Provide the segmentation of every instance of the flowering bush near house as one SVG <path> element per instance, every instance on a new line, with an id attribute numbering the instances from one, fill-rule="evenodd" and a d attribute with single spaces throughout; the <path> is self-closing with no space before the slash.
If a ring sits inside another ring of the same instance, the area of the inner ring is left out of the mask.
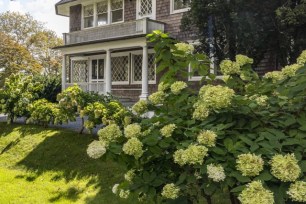
<path id="1" fill-rule="evenodd" d="M 242 55 L 238 55 L 235 62 L 228 60 L 222 63 L 221 70 L 227 76 L 225 82 L 219 82 L 219 85 L 213 85 L 214 76 L 210 75 L 208 66 L 193 61 L 206 58 L 185 50 L 190 46 L 175 46 L 175 41 L 171 39 L 165 34 L 156 31 L 149 36 L 150 41 L 156 43 L 155 47 L 160 71 L 167 67 L 169 71 L 160 85 L 158 92 L 149 97 L 149 101 L 141 101 L 136 104 L 133 109 L 138 118 L 133 118 L 130 124 L 123 127 L 112 124 L 99 131 L 99 142 L 95 141 L 87 148 L 93 158 L 102 157 L 107 158 L 113 158 L 126 165 L 128 172 L 122 176 L 125 181 L 113 187 L 113 192 L 122 198 L 128 197 L 131 191 L 139 195 L 139 201 L 169 202 L 167 201 L 200 203 L 205 199 L 211 204 L 211 196 L 217 193 L 229 192 L 232 203 L 253 204 L 264 204 L 300 202 L 306 202 L 306 180 L 305 176 L 306 168 L 306 156 L 304 152 L 306 145 L 306 113 L 305 86 L 306 67 L 304 60 L 298 60 L 297 65 L 287 67 L 278 73 L 276 78 L 273 74 L 268 74 L 262 79 L 251 69 L 252 59 Z M 192 91 L 185 82 L 175 81 L 175 76 L 182 74 L 180 70 L 186 68 L 188 64 L 199 67 L 202 73 L 206 73 L 207 78 L 206 83 L 198 93 Z M 147 111 L 154 111 L 155 115 L 151 118 L 139 117 Z M 299 59 L 305 59 L 306 52 L 303 52 Z M 185 53 L 179 49 L 183 48 Z"/>
<path id="2" fill-rule="evenodd" d="M 29 112 L 27 106 L 33 102 L 34 100 L 38 99 L 38 94 L 44 86 L 38 83 L 33 83 L 32 76 L 27 76 L 23 74 L 13 74 L 5 80 L 5 85 L 0 91 L 0 113 L 7 114 L 8 118 L 8 123 L 12 122 L 18 117 L 29 117 Z"/>

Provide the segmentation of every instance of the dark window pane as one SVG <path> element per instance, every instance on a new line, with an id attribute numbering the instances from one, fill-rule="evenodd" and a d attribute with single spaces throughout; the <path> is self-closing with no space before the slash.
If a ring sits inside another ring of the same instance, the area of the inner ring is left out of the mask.
<path id="1" fill-rule="evenodd" d="M 174 0 L 174 10 L 177 10 L 187 8 L 190 6 L 190 0 Z"/>
<path id="2" fill-rule="evenodd" d="M 123 21 L 123 10 L 122 9 L 118 10 L 112 11 L 112 23 L 117 22 Z"/>
<path id="3" fill-rule="evenodd" d="M 93 26 L 93 17 L 85 17 L 84 20 L 84 28 L 94 27 Z"/>
<path id="4" fill-rule="evenodd" d="M 98 77 L 98 79 L 104 79 L 104 60 L 102 59 L 100 59 L 99 62 Z"/>
<path id="5" fill-rule="evenodd" d="M 92 60 L 92 79 L 96 80 L 97 78 L 97 60 Z"/>

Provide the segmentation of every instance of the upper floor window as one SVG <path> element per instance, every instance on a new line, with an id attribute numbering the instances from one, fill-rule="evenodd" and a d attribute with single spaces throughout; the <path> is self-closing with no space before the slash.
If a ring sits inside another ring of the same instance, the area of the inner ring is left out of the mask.
<path id="1" fill-rule="evenodd" d="M 98 26 L 100 26 L 123 21 L 123 13 L 124 11 L 123 0 L 103 0 L 105 1 L 96 2 L 98 3 L 83 6 L 83 28 L 88 28 Z"/>
<path id="2" fill-rule="evenodd" d="M 86 5 L 88 6 L 84 6 L 84 28 L 93 27 L 94 23 L 94 6 L 92 5 Z"/>
<path id="3" fill-rule="evenodd" d="M 98 26 L 103 25 L 109 24 L 108 23 L 108 1 L 105 1 L 97 3 L 97 24 Z"/>
<path id="4" fill-rule="evenodd" d="M 171 13 L 176 13 L 188 11 L 188 10 L 190 7 L 191 0 L 171 0 Z"/>
<path id="5" fill-rule="evenodd" d="M 123 21 L 123 0 L 115 0 L 111 1 L 111 13 L 112 23 Z"/>

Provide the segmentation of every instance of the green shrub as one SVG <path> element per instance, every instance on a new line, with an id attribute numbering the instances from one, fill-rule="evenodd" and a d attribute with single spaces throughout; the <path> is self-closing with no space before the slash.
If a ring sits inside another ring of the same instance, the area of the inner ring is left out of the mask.
<path id="1" fill-rule="evenodd" d="M 0 112 L 8 115 L 8 123 L 12 122 L 18 117 L 29 117 L 29 113 L 26 107 L 34 100 L 38 99 L 39 93 L 42 89 L 42 85 L 38 83 L 33 83 L 33 77 L 22 74 L 13 74 L 5 80 L 5 85 L 0 91 Z"/>
<path id="2" fill-rule="evenodd" d="M 39 94 L 38 98 L 43 98 L 49 101 L 54 103 L 57 102 L 57 96 L 61 91 L 61 77 L 56 75 L 35 75 L 33 79 L 34 84 L 36 82 L 42 84 L 43 88 L 42 89 L 38 94 Z"/>
<path id="3" fill-rule="evenodd" d="M 109 95 L 100 95 L 96 93 L 92 92 L 83 92 L 77 84 L 68 88 L 58 95 L 57 99 L 59 102 L 59 106 L 64 113 L 68 116 L 71 121 L 75 119 L 79 114 L 82 119 L 84 124 L 83 125 L 85 128 L 91 131 L 95 126 L 102 124 L 106 125 L 112 123 L 123 123 L 125 116 L 129 115 L 129 111 L 117 100 L 113 96 Z M 81 132 L 84 130 L 82 128 Z"/>
<path id="4" fill-rule="evenodd" d="M 284 76 L 271 79 L 270 77 L 259 78 L 251 69 L 252 60 L 246 56 L 238 55 L 235 62 L 226 62 L 221 66 L 229 66 L 223 69 L 228 76 L 226 82 L 218 85 L 205 84 L 196 95 L 182 82 L 174 82 L 175 74 L 168 85 L 168 80 L 159 85 L 158 94 L 153 94 L 148 102 L 139 101 L 132 109 L 140 116 L 145 110 L 154 111 L 155 115 L 151 118 L 138 118 L 129 125 L 124 127 L 112 124 L 102 129 L 98 132 L 100 142 L 90 146 L 88 152 L 94 153 L 105 158 L 113 158 L 125 165 L 129 171 L 124 175 L 125 181 L 118 185 L 114 186 L 114 192 L 124 198 L 130 191 L 137 192 L 141 201 L 170 202 L 176 203 L 185 202 L 202 203 L 204 198 L 210 203 L 212 194 L 230 192 L 233 203 L 238 203 L 238 198 L 242 204 L 253 203 L 269 204 L 274 203 L 289 203 L 293 201 L 306 202 L 305 191 L 306 156 L 305 152 L 306 144 L 306 117 L 305 108 L 306 66 L 300 62 L 299 68 L 292 66 L 291 70 L 284 68 L 281 72 Z M 163 59 L 163 67 L 171 66 L 177 69 L 185 69 L 185 64 L 180 63 L 183 53 L 177 54 L 175 50 L 169 48 L 173 41 L 163 34 L 157 32 L 151 35 L 151 41 L 155 42 L 158 55 L 156 59 Z M 299 192 L 297 186 L 301 187 Z"/>
<path id="5" fill-rule="evenodd" d="M 40 124 L 46 126 L 48 126 L 48 124 L 58 124 L 67 123 L 68 119 L 67 115 L 63 114 L 63 113 L 59 107 L 58 104 L 52 103 L 48 101 L 45 99 L 39 99 L 39 100 L 32 102 L 34 103 L 29 104 L 28 108 L 30 115 L 30 116 L 27 122 Z"/>

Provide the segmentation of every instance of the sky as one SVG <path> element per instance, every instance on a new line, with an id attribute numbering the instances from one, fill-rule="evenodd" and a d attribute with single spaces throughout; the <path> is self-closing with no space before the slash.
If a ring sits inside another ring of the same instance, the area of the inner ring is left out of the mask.
<path id="1" fill-rule="evenodd" d="M 55 7 L 54 5 L 60 0 L 12 0 L 14 1 L 8 0 L 0 0 L 0 12 L 11 11 L 17 11 L 23 13 L 29 13 L 37 20 L 44 23 L 47 28 L 52 30 L 56 32 L 58 36 L 62 36 L 62 33 L 68 32 L 69 26 L 69 21 L 68 17 L 58 16 L 55 13 Z"/>

